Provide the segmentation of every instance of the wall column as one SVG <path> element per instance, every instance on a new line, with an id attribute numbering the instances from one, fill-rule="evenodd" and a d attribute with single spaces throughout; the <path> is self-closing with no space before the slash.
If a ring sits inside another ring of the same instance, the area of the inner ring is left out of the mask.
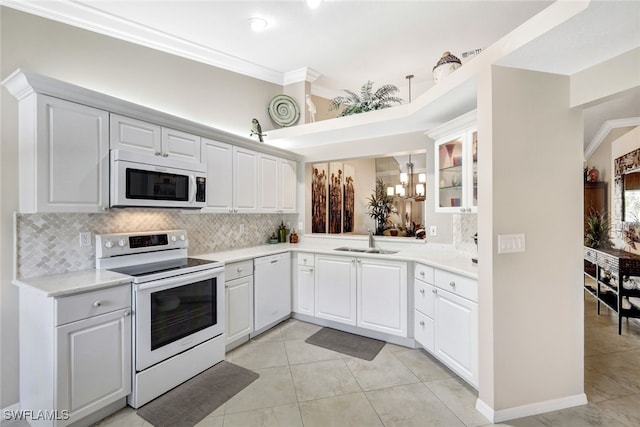
<path id="1" fill-rule="evenodd" d="M 537 72 L 494 66 L 480 74 L 478 82 L 479 181 L 480 188 L 478 221 L 479 249 L 480 388 L 477 409 L 494 422 L 585 404 L 583 373 L 584 357 L 582 269 L 583 127 L 582 110 L 569 109 L 569 77 Z M 525 234 L 526 252 L 498 254 L 498 235 Z"/>

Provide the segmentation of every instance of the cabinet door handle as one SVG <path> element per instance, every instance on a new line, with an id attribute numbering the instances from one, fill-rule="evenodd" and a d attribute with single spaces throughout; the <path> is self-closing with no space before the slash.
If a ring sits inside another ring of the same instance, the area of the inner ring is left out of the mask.
<path id="1" fill-rule="evenodd" d="M 128 310 L 126 310 L 123 314 L 124 317 L 127 317 L 131 315 L 131 312 Z"/>
<path id="2" fill-rule="evenodd" d="M 425 273 L 424 271 L 420 271 L 419 274 L 420 276 L 424 277 Z"/>
<path id="3" fill-rule="evenodd" d="M 238 273 L 240 273 L 244 270 L 240 267 L 238 267 L 237 270 Z"/>
<path id="4" fill-rule="evenodd" d="M 168 153 L 164 153 L 162 156 L 162 157 L 166 157 L 165 158 L 169 156 L 169 154 Z"/>
<path id="5" fill-rule="evenodd" d="M 101 306 L 102 305 L 102 301 L 98 300 L 93 303 L 93 307 L 97 307 L 96 308 Z"/>
<path id="6" fill-rule="evenodd" d="M 461 212 L 465 212 L 465 208 L 461 208 L 460 210 Z"/>
<path id="7" fill-rule="evenodd" d="M 471 212 L 471 208 L 467 208 L 466 210 L 467 212 Z"/>
<path id="8" fill-rule="evenodd" d="M 353 259 L 351 260 L 354 265 L 355 263 L 355 259 Z"/>
<path id="9" fill-rule="evenodd" d="M 359 259 L 356 260 L 358 261 L 356 262 L 361 263 L 361 260 Z"/>
<path id="10" fill-rule="evenodd" d="M 437 294 L 437 289 L 433 289 L 432 292 L 432 293 Z"/>
<path id="11" fill-rule="evenodd" d="M 420 289 L 420 291 L 419 292 L 423 294 L 425 293 L 425 289 Z"/>
<path id="12" fill-rule="evenodd" d="M 455 281 L 451 281 L 449 284 L 450 286 L 455 287 L 456 285 Z"/>
<path id="13" fill-rule="evenodd" d="M 154 152 L 155 156 L 160 156 L 163 154 L 160 152 L 155 152 L 155 154 Z"/>
<path id="14" fill-rule="evenodd" d="M 420 321 L 419 323 L 422 327 L 423 325 L 424 327 L 425 323 L 424 321 Z"/>

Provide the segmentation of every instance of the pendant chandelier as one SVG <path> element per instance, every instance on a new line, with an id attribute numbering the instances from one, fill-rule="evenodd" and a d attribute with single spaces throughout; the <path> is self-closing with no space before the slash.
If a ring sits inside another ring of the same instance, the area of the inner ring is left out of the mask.
<path id="1" fill-rule="evenodd" d="M 411 155 L 409 155 L 409 160 L 407 164 L 407 172 L 400 172 L 400 184 L 398 184 L 394 187 L 387 187 L 387 195 L 392 196 L 397 196 L 406 199 L 411 199 L 417 201 L 424 201 L 426 193 L 426 173 L 418 173 L 418 183 L 415 182 L 414 165 L 411 159 Z"/>

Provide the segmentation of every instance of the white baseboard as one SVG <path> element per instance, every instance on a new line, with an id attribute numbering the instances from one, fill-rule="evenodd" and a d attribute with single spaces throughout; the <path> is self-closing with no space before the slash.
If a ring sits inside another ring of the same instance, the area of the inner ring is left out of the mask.
<path id="1" fill-rule="evenodd" d="M 476 402 L 476 409 L 491 422 L 498 423 L 533 415 L 584 405 L 588 403 L 587 398 L 585 393 L 581 393 L 576 395 L 550 400 L 528 404 L 496 411 L 484 402 L 478 398 Z"/>

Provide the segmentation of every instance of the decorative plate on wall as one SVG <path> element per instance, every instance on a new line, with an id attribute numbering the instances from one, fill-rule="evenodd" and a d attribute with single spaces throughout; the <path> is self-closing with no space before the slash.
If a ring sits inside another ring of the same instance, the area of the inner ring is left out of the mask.
<path id="1" fill-rule="evenodd" d="M 287 95 L 281 94 L 275 96 L 271 101 L 268 108 L 268 111 L 271 118 L 275 123 L 283 127 L 291 126 L 299 120 L 300 112 L 295 100 Z"/>

